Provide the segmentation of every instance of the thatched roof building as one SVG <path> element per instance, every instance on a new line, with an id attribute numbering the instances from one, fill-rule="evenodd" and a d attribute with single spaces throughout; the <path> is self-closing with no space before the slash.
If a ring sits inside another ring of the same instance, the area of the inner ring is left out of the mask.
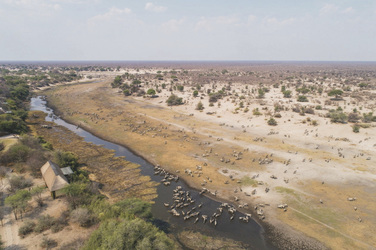
<path id="1" fill-rule="evenodd" d="M 55 191 L 59 190 L 63 188 L 67 185 L 69 184 L 60 167 L 51 161 L 47 161 L 41 168 L 41 172 L 46 185 L 52 194 L 52 195 L 55 199 Z"/>

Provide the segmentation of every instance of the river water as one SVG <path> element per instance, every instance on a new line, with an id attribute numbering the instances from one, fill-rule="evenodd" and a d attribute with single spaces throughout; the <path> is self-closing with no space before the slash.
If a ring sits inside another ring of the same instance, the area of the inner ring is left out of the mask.
<path id="1" fill-rule="evenodd" d="M 204 195 L 200 195 L 199 192 L 187 186 L 183 181 L 180 180 L 177 182 L 172 181 L 170 186 L 166 186 L 162 184 L 157 186 L 157 192 L 158 196 L 154 201 L 152 208 L 153 217 L 157 219 L 164 228 L 168 231 L 175 234 L 187 230 L 197 231 L 206 235 L 217 237 L 223 237 L 228 238 L 242 242 L 247 245 L 249 249 L 275 249 L 270 243 L 265 240 L 263 227 L 251 218 L 248 223 L 242 222 L 237 218 L 244 215 L 236 211 L 234 220 L 230 220 L 230 214 L 224 211 L 218 219 L 218 223 L 216 227 L 208 222 L 204 223 L 200 217 L 200 222 L 194 223 L 194 218 L 185 221 L 182 216 L 178 217 L 172 216 L 164 205 L 164 203 L 172 204 L 172 199 L 173 191 L 177 186 L 181 186 L 183 190 L 190 192 L 190 196 L 195 200 L 195 203 L 185 209 L 185 212 L 194 206 L 198 207 L 199 203 L 203 206 L 195 211 L 200 211 L 200 215 L 207 215 L 210 217 L 213 213 L 218 211 L 217 209 L 222 203 L 212 200 Z M 63 126 L 67 128 L 83 138 L 87 142 L 91 142 L 98 145 L 103 145 L 105 148 L 114 150 L 116 156 L 125 156 L 126 160 L 132 162 L 139 164 L 141 169 L 141 174 L 150 176 L 153 181 L 160 183 L 164 176 L 154 175 L 154 166 L 124 147 L 101 139 L 88 132 L 57 117 L 53 114 L 53 110 L 47 107 L 43 97 L 39 96 L 31 99 L 31 105 L 30 110 L 39 110 L 48 114 L 46 121 L 52 121 L 59 125 Z"/>

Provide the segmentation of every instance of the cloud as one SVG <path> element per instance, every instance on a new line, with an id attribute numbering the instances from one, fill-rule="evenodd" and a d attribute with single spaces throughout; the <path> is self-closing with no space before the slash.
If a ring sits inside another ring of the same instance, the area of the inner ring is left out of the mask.
<path id="1" fill-rule="evenodd" d="M 253 23 L 257 18 L 257 17 L 253 15 L 249 15 L 247 19 L 247 25 L 249 25 Z"/>
<path id="2" fill-rule="evenodd" d="M 158 6 L 150 2 L 148 2 L 147 4 L 146 2 L 145 9 L 145 10 L 153 12 L 163 12 L 167 10 L 167 7 L 162 6 Z"/>
<path id="3" fill-rule="evenodd" d="M 92 23 L 98 21 L 106 21 L 116 19 L 120 19 L 125 15 L 132 13 L 131 9 L 127 8 L 121 9 L 115 7 L 111 7 L 106 13 L 97 15 L 89 19 L 89 23 Z"/>
<path id="4" fill-rule="evenodd" d="M 162 24 L 162 29 L 168 32 L 174 32 L 178 31 L 180 26 L 184 23 L 185 19 L 183 18 L 178 20 L 176 19 L 172 19 Z"/>
<path id="5" fill-rule="evenodd" d="M 338 8 L 336 5 L 332 4 L 325 4 L 320 10 L 320 15 L 324 15 L 330 13 L 335 12 L 339 9 Z"/>
<path id="6" fill-rule="evenodd" d="M 205 17 L 201 17 L 199 21 L 197 22 L 195 26 L 195 30 L 205 30 L 209 31 L 214 29 L 218 27 L 231 26 L 236 26 L 240 25 L 240 20 L 238 17 L 234 16 L 220 16 L 216 17 L 209 18 Z"/>
<path id="7" fill-rule="evenodd" d="M 61 9 L 60 5 L 56 3 L 50 3 L 50 1 L 42 0 L 5 0 L 4 3 L 14 8 L 24 10 L 28 10 L 34 12 L 38 12 L 39 14 L 46 15 L 50 14 L 50 11 L 56 11 Z M 31 12 L 28 14 L 32 14 Z"/>
<path id="8" fill-rule="evenodd" d="M 277 18 L 273 17 L 269 18 L 265 18 L 264 21 L 266 24 L 275 25 L 279 25 L 279 26 L 291 24 L 291 23 L 295 22 L 296 19 L 294 18 L 290 18 L 279 20 Z"/>
<path id="9" fill-rule="evenodd" d="M 355 10 L 351 7 L 349 7 L 345 9 L 341 12 L 347 14 L 347 13 L 351 13 Z"/>

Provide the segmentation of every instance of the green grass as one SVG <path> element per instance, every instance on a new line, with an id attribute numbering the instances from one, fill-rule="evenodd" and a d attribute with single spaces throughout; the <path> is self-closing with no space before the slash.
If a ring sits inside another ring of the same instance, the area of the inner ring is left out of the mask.
<path id="1" fill-rule="evenodd" d="M 241 180 L 241 185 L 244 186 L 251 186 L 256 187 L 257 185 L 257 181 L 247 176 L 244 176 Z"/>
<path id="2" fill-rule="evenodd" d="M 0 142 L 4 143 L 5 149 L 4 147 L 4 152 L 8 150 L 10 146 L 11 146 L 16 143 L 17 143 L 18 139 L 14 138 L 9 138 L 5 139 L 0 139 Z"/>
<path id="3" fill-rule="evenodd" d="M 277 192 L 286 194 L 289 196 L 286 201 L 288 205 L 290 205 L 294 208 L 303 213 L 321 222 L 329 225 L 335 227 L 340 226 L 341 222 L 341 218 L 339 216 L 334 210 L 320 205 L 319 202 L 298 192 L 292 189 L 279 186 L 275 188 Z M 297 215 L 297 217 L 305 221 L 308 220 L 312 220 L 307 217 L 301 214 Z"/>

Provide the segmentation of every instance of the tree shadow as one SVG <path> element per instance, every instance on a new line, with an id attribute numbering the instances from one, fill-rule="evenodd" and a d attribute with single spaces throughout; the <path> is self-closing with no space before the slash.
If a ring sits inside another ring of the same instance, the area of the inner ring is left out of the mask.
<path id="1" fill-rule="evenodd" d="M 167 234 L 169 234 L 171 232 L 170 228 L 170 224 L 168 222 L 158 219 L 154 219 L 150 222 L 159 229 L 166 233 Z"/>
<path id="2" fill-rule="evenodd" d="M 12 246 L 8 246 L 3 249 L 5 250 L 27 250 L 27 248 L 21 245 L 10 245 Z"/>

